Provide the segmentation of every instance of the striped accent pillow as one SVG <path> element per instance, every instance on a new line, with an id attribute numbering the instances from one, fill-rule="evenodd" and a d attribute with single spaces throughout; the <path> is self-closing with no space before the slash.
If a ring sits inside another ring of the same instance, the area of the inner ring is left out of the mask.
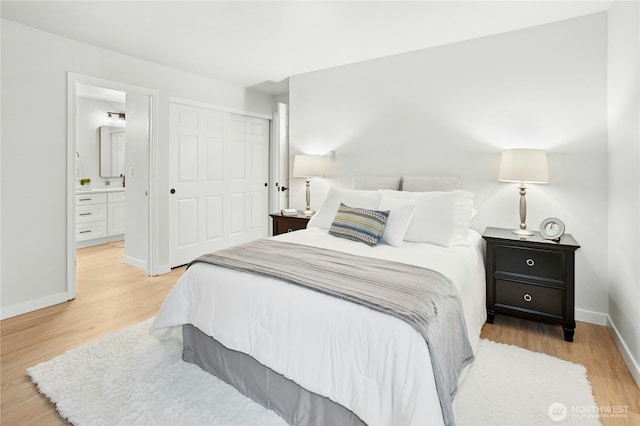
<path id="1" fill-rule="evenodd" d="M 360 208 L 352 208 L 341 203 L 331 226 L 329 230 L 329 234 L 340 237 L 362 242 L 371 246 L 377 245 L 383 233 L 386 222 L 390 212 L 384 211 L 371 210 Z"/>

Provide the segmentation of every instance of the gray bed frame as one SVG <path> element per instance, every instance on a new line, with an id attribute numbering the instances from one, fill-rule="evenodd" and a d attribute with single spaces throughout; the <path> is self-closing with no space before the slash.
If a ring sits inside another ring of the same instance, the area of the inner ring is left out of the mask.
<path id="1" fill-rule="evenodd" d="M 331 425 L 360 426 L 365 424 L 356 414 L 328 398 L 309 391 L 259 362 L 249 355 L 229 349 L 191 324 L 183 325 L 183 360 L 195 364 L 229 384 L 233 386 L 246 396 L 277 413 L 290 425 Z"/>

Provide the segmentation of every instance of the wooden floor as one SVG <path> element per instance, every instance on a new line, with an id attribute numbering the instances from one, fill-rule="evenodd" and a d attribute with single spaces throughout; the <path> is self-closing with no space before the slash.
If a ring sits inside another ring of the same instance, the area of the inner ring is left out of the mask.
<path id="1" fill-rule="evenodd" d="M 591 383 L 597 406 L 607 411 L 611 406 L 627 412 L 621 417 L 601 415 L 603 425 L 640 425 L 640 391 L 624 362 L 607 327 L 578 322 L 573 343 L 565 342 L 562 327 L 549 325 L 496 314 L 494 324 L 485 324 L 480 337 L 498 342 L 515 345 L 536 352 L 540 352 L 585 366 Z"/>
<path id="2" fill-rule="evenodd" d="M 56 356 L 99 337 L 142 321 L 155 315 L 168 293 L 185 269 L 179 268 L 159 277 L 147 277 L 144 271 L 124 263 L 122 244 L 114 243 L 77 250 L 77 294 L 75 300 L 23 315 L 1 321 L 1 392 L 0 425 L 53 425 L 66 423 L 57 413 L 53 405 L 40 395 L 25 373 L 26 368 Z"/>
<path id="3" fill-rule="evenodd" d="M 114 243 L 77 250 L 78 288 L 76 300 L 5 320 L 1 322 L 1 392 L 0 425 L 53 425 L 66 423 L 56 412 L 54 406 L 38 393 L 36 388 L 25 375 L 26 368 L 54 357 L 101 336 L 137 323 L 154 315 L 184 269 L 180 268 L 160 277 L 147 278 L 142 270 L 122 263 L 123 249 Z M 578 322 L 574 344 L 563 341 L 562 328 L 496 315 L 495 324 L 485 324 L 481 337 L 504 343 L 512 344 L 581 364 L 587 368 L 598 407 L 628 406 L 625 417 L 616 418 L 602 417 L 604 425 L 640 425 L 640 391 L 633 380 L 615 346 L 607 328 Z"/>

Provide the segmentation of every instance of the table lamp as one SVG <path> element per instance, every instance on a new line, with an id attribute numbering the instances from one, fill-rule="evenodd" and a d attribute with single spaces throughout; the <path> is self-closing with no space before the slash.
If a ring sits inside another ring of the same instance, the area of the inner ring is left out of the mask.
<path id="1" fill-rule="evenodd" d="M 314 213 L 310 206 L 310 181 L 312 177 L 321 177 L 323 174 L 323 163 L 324 157 L 317 155 L 296 155 L 294 158 L 293 177 L 301 177 L 306 179 L 306 209 L 302 214 L 310 215 Z"/>
<path id="2" fill-rule="evenodd" d="M 502 152 L 499 169 L 498 180 L 505 182 L 520 182 L 519 190 L 520 198 L 519 208 L 520 218 L 520 224 L 519 229 L 512 230 L 514 234 L 525 236 L 531 236 L 535 233 L 527 229 L 526 222 L 526 190 L 525 183 L 549 183 L 546 152 L 538 149 L 509 149 Z"/>

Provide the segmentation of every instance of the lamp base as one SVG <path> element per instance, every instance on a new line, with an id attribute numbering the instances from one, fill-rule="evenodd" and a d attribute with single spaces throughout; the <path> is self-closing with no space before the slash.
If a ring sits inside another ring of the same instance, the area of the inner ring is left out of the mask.
<path id="1" fill-rule="evenodd" d="M 315 214 L 315 211 L 308 209 L 305 210 L 301 212 L 301 213 L 305 215 L 310 215 L 308 216 Z"/>
<path id="2" fill-rule="evenodd" d="M 524 236 L 531 236 L 535 234 L 534 232 L 526 229 L 515 229 L 511 232 L 517 235 Z"/>

